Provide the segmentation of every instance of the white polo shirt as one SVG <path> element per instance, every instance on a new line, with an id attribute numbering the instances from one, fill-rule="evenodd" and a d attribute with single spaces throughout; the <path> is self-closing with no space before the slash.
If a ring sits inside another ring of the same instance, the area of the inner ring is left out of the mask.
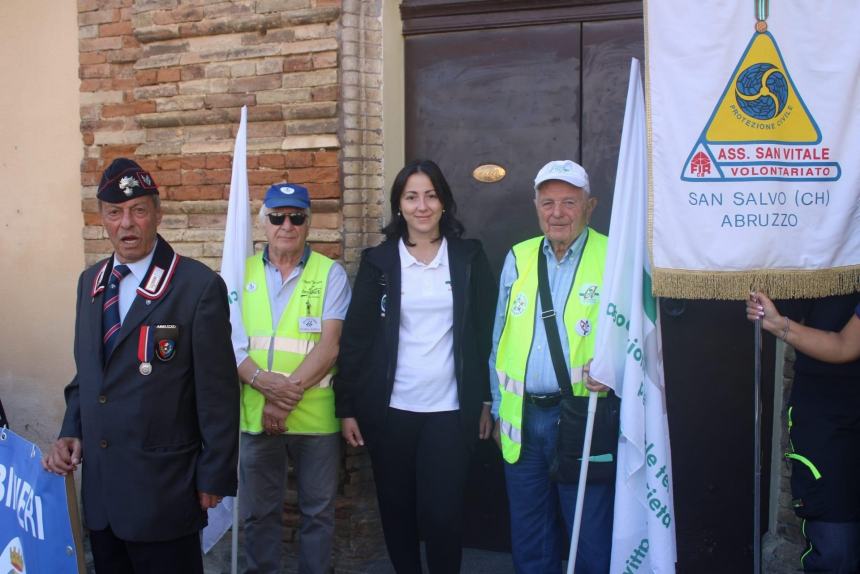
<path id="1" fill-rule="evenodd" d="M 408 251 L 403 241 L 398 242 L 401 266 L 401 298 L 398 355 L 394 383 L 389 405 L 393 408 L 416 412 L 436 412 L 458 410 L 459 406 L 455 374 L 453 344 L 453 297 L 447 251 L 447 242 L 444 238 L 433 261 L 426 265 L 416 260 Z"/>

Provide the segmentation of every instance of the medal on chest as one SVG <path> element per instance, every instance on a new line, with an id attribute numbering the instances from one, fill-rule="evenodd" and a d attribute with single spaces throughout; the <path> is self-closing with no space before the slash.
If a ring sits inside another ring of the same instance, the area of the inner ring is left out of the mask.
<path id="1" fill-rule="evenodd" d="M 149 325 L 140 326 L 139 332 L 138 355 L 138 359 L 140 362 L 139 369 L 140 375 L 147 376 L 152 373 L 152 367 L 151 358 L 152 360 L 151 329 Z"/>

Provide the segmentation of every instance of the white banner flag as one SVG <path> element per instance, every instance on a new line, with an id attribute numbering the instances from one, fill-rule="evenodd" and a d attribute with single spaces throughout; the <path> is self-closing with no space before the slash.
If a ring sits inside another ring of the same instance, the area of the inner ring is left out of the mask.
<path id="1" fill-rule="evenodd" d="M 647 254 L 646 227 L 647 170 L 644 95 L 638 60 L 633 58 L 625 112 L 610 225 L 606 266 L 601 296 L 601 307 L 591 376 L 611 387 L 621 399 L 621 418 L 610 572 L 628 574 L 643 572 L 666 573 L 675 571 L 676 550 L 670 450 L 665 398 L 660 327 L 656 300 L 651 293 L 650 265 Z"/>
<path id="2" fill-rule="evenodd" d="M 241 120 L 234 147 L 231 182 L 221 268 L 220 274 L 226 283 L 230 305 L 230 319 L 232 325 L 241 324 L 241 300 L 244 282 L 245 260 L 253 254 L 247 169 L 246 147 L 247 131 L 247 107 L 243 106 L 241 112 Z"/>
<path id="3" fill-rule="evenodd" d="M 246 259 L 253 254 L 247 169 L 246 145 L 247 135 L 247 106 L 242 106 L 240 124 L 235 141 L 225 235 L 222 254 L 221 276 L 226 283 L 230 308 L 230 321 L 233 326 L 242 323 L 241 308 L 241 298 L 243 290 L 245 265 Z M 230 527 L 233 520 L 233 509 L 234 501 L 232 497 L 226 497 L 219 505 L 208 511 L 208 525 L 203 531 L 202 540 L 204 552 L 208 552 Z M 232 334 L 236 335 L 235 327 Z"/>
<path id="4" fill-rule="evenodd" d="M 752 286 L 778 297 L 814 297 L 855 292 L 860 275 L 860 137 L 860 33 L 860 1 L 792 0 L 778 2 L 657 0 L 645 2 L 652 189 L 651 238 L 654 287 L 658 295 L 685 298 L 745 299 Z"/>

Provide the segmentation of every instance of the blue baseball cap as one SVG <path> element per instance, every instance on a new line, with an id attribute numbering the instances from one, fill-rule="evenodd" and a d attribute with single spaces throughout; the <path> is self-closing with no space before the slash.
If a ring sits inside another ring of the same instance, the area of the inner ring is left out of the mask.
<path id="1" fill-rule="evenodd" d="M 272 185 L 267 191 L 264 198 L 264 204 L 266 208 L 293 207 L 304 209 L 310 209 L 310 203 L 309 194 L 307 188 L 299 185 L 284 182 Z"/>

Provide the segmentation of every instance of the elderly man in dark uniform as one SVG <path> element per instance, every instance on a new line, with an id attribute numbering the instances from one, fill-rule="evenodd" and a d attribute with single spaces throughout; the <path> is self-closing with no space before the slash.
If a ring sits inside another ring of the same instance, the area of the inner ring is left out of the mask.
<path id="1" fill-rule="evenodd" d="M 104 171 L 97 194 L 102 221 L 115 253 L 82 273 L 78 286 L 74 352 L 77 374 L 65 390 L 67 407 L 60 435 L 42 462 L 46 469 L 61 475 L 73 471 L 82 463 L 82 498 L 97 572 L 203 573 L 198 531 L 206 524 L 206 510 L 236 491 L 239 399 L 238 377 L 231 342 L 226 288 L 220 277 L 200 262 L 177 255 L 156 230 L 162 218 L 157 186 L 150 175 L 132 160 L 119 158 Z"/>

